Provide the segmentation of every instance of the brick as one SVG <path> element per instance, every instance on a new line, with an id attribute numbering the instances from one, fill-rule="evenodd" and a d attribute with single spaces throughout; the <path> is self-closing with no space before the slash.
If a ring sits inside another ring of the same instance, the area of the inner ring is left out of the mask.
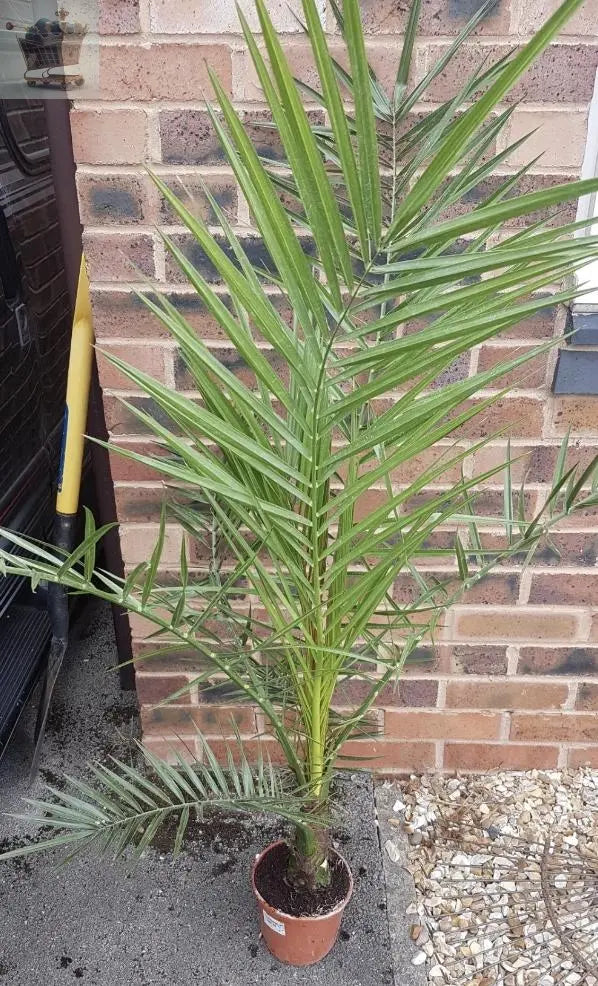
<path id="1" fill-rule="evenodd" d="M 413 739 L 417 738 L 426 740 L 463 739 L 477 740 L 482 739 L 498 739 L 502 718 L 499 714 L 480 712 L 465 713 L 461 712 L 455 713 L 443 711 L 419 712 L 387 710 L 385 714 L 385 736 L 396 739 Z"/>
<path id="2" fill-rule="evenodd" d="M 489 385 L 489 389 L 518 388 L 530 389 L 544 386 L 546 382 L 548 362 L 548 355 L 545 353 L 534 357 L 528 362 L 508 372 L 504 373 Z M 500 347 L 488 345 L 482 345 L 479 353 L 478 372 L 483 372 L 494 369 L 500 364 L 523 357 L 533 349 L 519 346 L 509 347 Z"/>
<path id="3" fill-rule="evenodd" d="M 157 645 L 155 640 L 133 640 L 132 645 L 136 674 L 140 671 L 165 672 L 170 675 L 183 672 L 186 678 L 194 677 L 206 669 L 206 664 L 201 655 L 195 648 L 189 647 L 171 651 L 166 643 L 162 645 Z"/>
<path id="4" fill-rule="evenodd" d="M 156 624 L 149 619 L 141 616 L 134 612 L 130 612 L 128 616 L 129 626 L 132 640 L 151 642 L 156 629 Z M 129 573 L 137 562 L 125 562 L 125 573 Z M 167 618 L 169 614 L 164 610 L 159 613 L 160 617 Z M 162 642 L 166 642 L 171 638 L 165 638 Z M 149 560 L 149 552 L 148 557 L 144 560 Z"/>
<path id="5" fill-rule="evenodd" d="M 118 398 L 107 394 L 104 398 L 104 407 L 106 426 L 111 435 L 141 436 L 151 434 L 150 430 L 144 423 L 140 422 L 130 410 L 124 406 Z M 156 404 L 153 399 L 132 394 L 130 401 L 131 405 L 136 406 L 155 419 L 172 430 L 174 434 L 179 434 L 180 430 Z"/>
<path id="6" fill-rule="evenodd" d="M 564 309 L 550 304 L 551 295 L 545 293 L 546 306 L 527 316 L 515 325 L 508 329 L 501 332 L 501 339 L 515 338 L 520 339 L 545 339 L 552 338 L 559 323 L 564 321 Z M 534 297 L 543 297 L 540 292 Z"/>
<path id="7" fill-rule="evenodd" d="M 294 77 L 306 85 L 319 91 L 321 87 L 310 46 L 304 42 L 296 43 L 290 41 L 285 44 L 285 55 Z M 234 78 L 233 83 L 235 96 L 238 100 L 251 101 L 263 101 L 263 95 L 250 56 L 246 51 L 238 55 L 234 63 Z M 392 91 L 396 77 L 398 61 L 396 48 L 392 45 L 368 45 L 366 49 L 368 60 L 380 83 L 388 91 Z M 331 54 L 346 70 L 349 66 L 347 53 L 344 46 L 333 42 L 329 47 Z"/>
<path id="8" fill-rule="evenodd" d="M 388 502 L 389 497 L 386 490 L 373 488 L 367 491 L 360 496 L 356 502 L 355 506 L 354 517 L 355 521 L 358 522 L 364 519 L 374 511 L 385 506 Z"/>
<path id="9" fill-rule="evenodd" d="M 471 605 L 480 604 L 505 604 L 517 602 L 519 594 L 519 577 L 514 574 L 505 575 L 491 574 L 483 578 L 464 594 L 461 598 L 462 603 Z M 415 603 L 420 594 L 419 588 L 413 579 L 407 576 L 401 576 L 394 585 L 393 598 L 398 602 L 404 605 Z M 457 589 L 456 579 L 448 577 L 449 591 Z M 447 582 L 447 573 L 439 572 L 434 575 L 442 582 Z"/>
<path id="10" fill-rule="evenodd" d="M 589 104 L 592 97 L 598 61 L 598 47 L 594 45 L 580 44 L 560 44 L 556 43 L 549 46 L 532 64 L 520 81 L 509 94 L 509 102 L 522 98 L 533 102 Z"/>
<path id="11" fill-rule="evenodd" d="M 149 200 L 147 184 L 142 178 L 130 175 L 105 175 L 99 176 L 86 174 L 79 171 L 77 179 L 81 220 L 84 225 L 114 224 L 125 225 L 149 221 Z"/>
<path id="12" fill-rule="evenodd" d="M 501 137 L 501 146 L 510 146 L 525 135 L 530 135 L 523 145 L 509 155 L 508 164 L 515 168 L 525 165 L 538 156 L 542 154 L 542 167 L 548 170 L 554 167 L 572 168 L 576 171 L 581 166 L 587 135 L 587 112 L 570 109 L 566 111 L 546 110 L 528 110 L 524 108 L 517 108 Z"/>
<path id="13" fill-rule="evenodd" d="M 171 495 L 167 496 L 163 487 L 160 482 L 161 475 L 158 471 L 139 466 L 139 473 L 130 472 L 127 485 L 123 485 L 113 477 L 116 512 L 119 523 L 142 523 L 159 522 L 161 507 L 165 500 L 171 501 Z M 155 485 L 141 486 L 140 482 L 149 482 Z M 138 465 L 131 460 L 132 465 Z"/>
<path id="14" fill-rule="evenodd" d="M 126 345 L 101 346 L 97 354 L 98 369 L 101 387 L 111 389 L 139 390 L 138 385 L 131 381 L 116 367 L 110 363 L 107 357 L 111 354 L 152 377 L 161 383 L 165 383 L 165 368 L 167 361 L 172 359 L 170 350 L 158 345 L 145 345 L 124 344 Z"/>
<path id="15" fill-rule="evenodd" d="M 199 698 L 200 704 L 205 704 L 221 706 L 222 705 L 233 705 L 238 699 L 238 687 L 232 682 L 228 680 L 215 680 L 208 683 L 203 683 L 199 685 Z"/>
<path id="16" fill-rule="evenodd" d="M 438 445 L 423 451 L 419 454 L 412 457 L 391 472 L 392 482 L 396 484 L 409 484 L 419 477 L 425 470 L 442 465 L 443 461 L 447 464 L 446 468 L 435 478 L 434 482 L 440 484 L 448 484 L 460 479 L 460 463 L 455 464 L 449 467 L 448 463 L 460 450 L 456 448 Z M 378 461 L 374 458 L 367 466 L 368 471 L 376 467 Z"/>
<path id="17" fill-rule="evenodd" d="M 116 445 L 113 445 L 109 454 L 111 479 L 114 483 L 125 482 L 133 482 L 138 483 L 148 481 L 156 481 L 158 475 L 155 470 L 126 456 L 115 451 Z M 157 444 L 150 442 L 129 442 L 121 447 L 126 451 L 130 450 L 136 453 L 153 456 L 159 456 L 164 453 Z"/>
<path id="18" fill-rule="evenodd" d="M 519 594 L 519 577 L 515 574 L 504 575 L 492 573 L 484 577 L 461 597 L 462 602 L 469 605 L 482 604 L 504 604 L 517 602 Z M 411 576 L 401 575 L 395 582 L 393 592 L 393 598 L 402 605 L 415 604 L 421 593 L 418 585 Z M 436 573 L 426 573 L 426 577 L 431 585 L 430 578 L 434 577 L 443 583 L 448 583 L 449 591 L 457 589 L 457 580 L 448 576 L 446 572 L 440 571 Z M 438 600 L 442 599 L 439 593 Z"/>
<path id="19" fill-rule="evenodd" d="M 443 102 L 455 96 L 461 90 L 466 79 L 470 78 L 483 65 L 488 68 L 509 52 L 509 47 L 505 45 L 480 46 L 476 44 L 464 43 L 443 70 L 431 83 L 422 95 L 422 101 Z M 448 51 L 448 44 L 428 44 L 424 50 L 417 77 L 418 83 Z"/>
<path id="20" fill-rule="evenodd" d="M 192 680 L 192 676 L 173 673 L 148 673 L 137 668 L 135 676 L 137 695 L 140 705 L 151 706 L 162 702 L 181 689 L 189 685 Z M 188 706 L 191 702 L 190 691 L 176 698 L 176 705 Z"/>
<path id="21" fill-rule="evenodd" d="M 265 110 L 248 110 L 243 113 L 244 128 L 254 147 L 262 157 L 274 162 L 281 162 L 285 160 L 286 156 L 277 128 L 272 125 L 272 117 L 270 112 Z M 321 114 L 315 114 L 311 111 L 310 116 L 313 122 L 321 122 Z"/>
<path id="22" fill-rule="evenodd" d="M 465 379 L 469 376 L 471 361 L 471 355 L 470 351 L 466 351 L 454 360 L 432 381 L 427 389 L 432 390 L 436 390 L 449 384 L 457 382 Z"/>
<path id="23" fill-rule="evenodd" d="M 96 338 L 100 343 L 105 339 L 116 338 L 170 338 L 170 333 L 164 328 L 156 317 L 133 292 L 127 289 L 109 290 L 93 287 L 91 293 L 92 305 Z"/>
<path id="24" fill-rule="evenodd" d="M 424 0 L 418 25 L 418 36 L 452 35 L 459 32 L 482 5 L 482 0 Z M 361 0 L 360 5 L 365 33 L 380 34 L 402 33 L 405 27 L 409 5 L 390 0 Z M 496 6 L 487 13 L 475 30 L 474 35 L 495 35 L 508 33 L 510 17 L 509 0 L 498 0 Z M 329 11 L 327 24 L 331 27 L 334 22 L 332 15 Z"/>
<path id="25" fill-rule="evenodd" d="M 527 483 L 551 483 L 554 473 L 560 447 L 554 445 L 518 446 L 512 445 L 511 450 L 511 472 L 514 483 L 520 483 L 525 475 Z M 508 451 L 506 445 L 488 445 L 474 455 L 473 468 L 474 475 L 483 473 L 504 463 L 508 456 Z M 577 464 L 581 473 L 598 454 L 596 446 L 581 447 L 572 440 L 567 452 L 565 470 Z M 501 480 L 501 473 L 498 473 L 488 481 L 494 483 Z M 579 524 L 579 514 L 573 518 Z"/>
<path id="26" fill-rule="evenodd" d="M 435 646 L 430 639 L 424 642 L 411 653 L 404 666 L 402 674 L 406 682 L 411 677 L 416 678 L 421 675 L 428 675 L 435 672 L 441 672 L 446 670 L 446 654 L 442 647 Z M 417 706 L 418 702 L 409 703 Z"/>
<path id="27" fill-rule="evenodd" d="M 248 50 L 243 50 L 236 53 L 233 59 L 233 93 L 236 100 L 241 101 L 263 102 L 264 98 L 262 90 L 250 56 Z M 313 61 L 308 48 L 302 45 L 300 49 L 304 62 L 308 65 L 312 86 L 317 84 L 317 78 Z M 291 63 L 291 52 L 294 51 L 294 46 L 285 44 L 285 55 Z M 295 63 L 291 67 L 295 75 Z M 295 57 L 292 62 L 297 62 Z M 305 64 L 302 71 L 305 72 Z M 302 82 L 306 77 L 302 76 Z"/>
<path id="28" fill-rule="evenodd" d="M 180 294 L 173 292 L 168 297 L 204 341 L 216 341 L 228 338 L 220 325 L 206 309 L 195 293 L 191 294 Z M 270 295 L 271 304 L 286 324 L 290 324 L 292 320 L 292 312 L 283 296 Z M 230 306 L 230 300 L 226 294 L 219 294 L 225 305 Z M 257 342 L 262 341 L 257 330 L 255 336 Z"/>
<path id="29" fill-rule="evenodd" d="M 267 736 L 252 738 L 243 737 L 242 743 L 244 755 L 250 763 L 256 764 L 260 755 L 266 763 L 268 759 L 274 765 L 286 765 L 286 760 L 282 750 L 274 738 Z M 210 737 L 209 746 L 219 762 L 223 764 L 227 763 L 229 750 L 235 763 L 239 764 L 241 757 L 238 744 L 235 738 L 227 741 Z"/>
<path id="30" fill-rule="evenodd" d="M 473 456 L 472 476 L 481 475 L 492 470 L 497 470 L 484 483 L 490 485 L 496 485 L 503 482 L 505 465 L 510 455 L 511 463 L 511 475 L 513 483 L 520 483 L 525 475 L 528 482 L 534 482 L 538 481 L 530 475 L 532 459 L 535 453 L 551 452 L 537 445 L 534 449 L 528 445 L 511 446 L 510 453 L 506 445 L 500 445 L 488 444 Z M 556 462 L 556 451 L 551 458 L 552 470 Z M 480 481 L 481 486 L 485 485 Z M 548 475 L 552 476 L 552 471 Z"/>
<path id="31" fill-rule="evenodd" d="M 567 700 L 569 691 L 567 685 L 548 684 L 536 682 L 524 683 L 512 681 L 488 682 L 465 682 L 451 681 L 447 683 L 446 706 L 452 708 L 513 710 L 520 709 L 560 709 Z"/>
<path id="32" fill-rule="evenodd" d="M 432 104 L 421 104 L 418 110 L 409 112 L 399 123 L 397 130 L 397 137 L 402 138 L 416 126 L 424 121 L 433 109 Z M 492 140 L 480 158 L 480 163 L 488 163 L 496 152 L 496 142 Z M 378 127 L 382 132 L 386 132 L 388 137 L 392 135 L 392 127 L 385 127 L 384 124 L 378 123 Z M 459 110 L 456 115 L 460 115 Z M 382 155 L 384 160 L 384 151 Z"/>
<path id="33" fill-rule="evenodd" d="M 249 707 L 202 707 L 170 704 L 156 708 L 141 707 L 141 719 L 143 735 L 158 734 L 177 730 L 186 732 L 196 727 L 206 738 L 215 737 L 219 739 L 236 739 L 235 726 L 241 734 L 254 734 L 256 730 L 255 711 Z"/>
<path id="34" fill-rule="evenodd" d="M 404 606 L 414 604 L 421 594 L 421 590 L 417 581 L 411 575 L 401 574 L 395 581 L 393 585 L 392 597 L 398 603 Z M 430 578 L 430 576 L 425 577 Z"/>
<path id="35" fill-rule="evenodd" d="M 449 550 L 454 553 L 455 543 L 455 536 L 453 532 L 447 531 L 436 531 L 428 536 L 424 541 L 421 548 L 426 551 L 435 550 Z M 417 563 L 421 560 L 428 564 L 430 559 L 426 554 L 421 556 L 416 556 L 412 560 Z M 453 563 L 451 559 L 447 563 L 449 566 Z M 440 565 L 440 562 L 435 563 Z"/>
<path id="36" fill-rule="evenodd" d="M 197 242 L 191 234 L 173 234 L 172 240 L 210 284 L 216 284 L 221 283 L 220 275 Z M 248 258 L 256 268 L 270 271 L 274 270 L 273 263 L 261 238 L 251 235 L 242 237 L 242 244 Z M 167 280 L 177 283 L 184 283 L 185 279 L 174 259 L 167 255 L 166 264 L 166 274 Z M 314 249 L 312 241 L 306 238 L 302 238 L 302 245 L 305 253 L 309 255 L 313 254 Z M 227 241 L 222 237 L 215 236 L 226 254 L 232 257 L 232 251 Z"/>
<path id="37" fill-rule="evenodd" d="M 559 435 L 566 435 L 569 431 L 573 434 L 595 437 L 598 430 L 598 397 L 591 396 L 587 397 L 564 396 L 553 399 L 552 405 L 554 434 Z"/>
<path id="38" fill-rule="evenodd" d="M 507 398 L 499 400 L 489 408 L 482 411 L 479 415 L 460 427 L 454 434 L 457 438 L 477 438 L 493 435 L 500 430 L 504 429 L 511 438 L 524 437 L 536 437 L 542 433 L 543 421 L 543 406 L 542 402 L 527 398 Z M 481 400 L 473 400 L 460 405 L 458 413 L 461 413 L 473 405 L 481 404 Z"/>
<path id="39" fill-rule="evenodd" d="M 598 746 L 578 747 L 573 748 L 568 751 L 568 766 L 572 768 L 587 767 L 598 768 Z"/>
<path id="40" fill-rule="evenodd" d="M 355 758 L 354 767 L 368 768 L 378 772 L 391 771 L 403 772 L 422 771 L 433 769 L 435 764 L 435 744 L 431 742 L 410 742 L 386 740 L 349 740 L 343 746 L 341 752 L 342 758 L 339 762 L 340 767 L 346 768 L 351 766 L 351 758 Z"/>
<path id="41" fill-rule="evenodd" d="M 149 100 L 158 99 L 181 100 L 202 100 L 213 95 L 208 73 L 208 65 L 215 71 L 222 86 L 229 93 L 231 89 L 231 55 L 228 45 L 209 44 L 185 45 L 165 43 L 154 43 L 149 45 L 113 45 L 100 47 L 99 67 L 100 91 L 102 99 L 131 100 Z"/>
<path id="42" fill-rule="evenodd" d="M 151 27 L 155 33 L 241 34 L 241 28 L 234 0 L 219 0 L 213 4 L 202 3 L 198 4 L 195 0 L 152 0 Z M 301 28 L 294 14 L 299 14 L 302 10 L 300 0 L 269 0 L 267 8 L 276 30 L 281 33 L 298 32 Z M 259 23 L 253 0 L 242 0 L 240 5 L 253 31 L 259 31 Z"/>
<path id="43" fill-rule="evenodd" d="M 254 388 L 256 384 L 255 376 L 234 348 L 222 346 L 212 346 L 211 352 L 221 363 L 237 376 L 239 380 L 250 388 Z M 178 390 L 193 390 L 197 389 L 196 383 L 188 369 L 181 354 L 177 351 L 175 355 L 174 366 L 175 382 Z M 270 350 L 263 352 L 273 367 L 284 380 L 288 376 L 287 368 L 279 354 Z"/>
<path id="44" fill-rule="evenodd" d="M 532 566 L 555 566 L 560 564 L 570 566 L 595 566 L 598 559 L 598 535 L 587 533 L 555 533 L 551 535 L 551 544 L 540 547 L 531 562 Z"/>
<path id="45" fill-rule="evenodd" d="M 517 668 L 517 674 L 522 675 L 528 674 L 549 675 L 573 677 L 583 675 L 598 676 L 598 648 L 580 646 L 553 648 L 529 647 L 521 647 Z"/>
<path id="46" fill-rule="evenodd" d="M 476 514 L 488 518 L 496 518 L 497 525 L 500 525 L 504 516 L 504 494 L 498 491 L 484 488 L 475 492 L 475 502 Z M 438 491 L 427 491 L 410 498 L 406 503 L 406 508 L 411 509 L 422 506 L 439 496 Z M 523 501 L 525 509 L 525 516 L 530 519 L 536 513 L 536 504 L 537 494 L 532 490 L 524 492 Z M 519 491 L 514 491 L 513 500 L 517 510 L 519 502 Z M 484 594 L 484 579 L 481 584 L 481 594 Z M 447 491 L 447 497 L 452 496 L 452 491 Z M 513 593 L 509 591 L 509 596 Z"/>
<path id="47" fill-rule="evenodd" d="M 525 770 L 535 768 L 542 769 L 557 768 L 559 751 L 557 746 L 498 744 L 479 743 L 475 744 L 461 743 L 448 743 L 445 748 L 444 757 L 444 767 L 448 770 L 483 771 L 504 769 Z"/>
<path id="48" fill-rule="evenodd" d="M 406 707 L 433 707 L 437 704 L 438 688 L 438 681 L 406 678 L 400 681 L 397 688 L 391 686 L 379 696 L 379 703 L 385 706 L 392 705 L 402 705 Z"/>
<path id="49" fill-rule="evenodd" d="M 85 231 L 83 235 L 84 248 L 90 279 L 97 281 L 139 281 L 146 277 L 153 278 L 155 274 L 153 237 L 144 233 L 121 233 Z"/>
<path id="50" fill-rule="evenodd" d="M 237 186 L 231 177 L 206 176 L 201 181 L 186 173 L 185 175 L 162 178 L 191 214 L 210 225 L 218 225 L 218 219 L 204 191 L 204 184 L 234 226 L 237 222 L 237 211 L 238 197 Z M 172 209 L 166 199 L 162 199 L 159 206 L 158 221 L 164 224 L 176 223 L 180 224 L 181 220 Z"/>
<path id="51" fill-rule="evenodd" d="M 567 605 L 590 606 L 598 605 L 598 572 L 594 574 L 560 574 L 556 572 L 552 573 L 534 574 L 532 581 L 529 602 L 534 603 L 553 605 Z"/>
<path id="52" fill-rule="evenodd" d="M 86 110 L 77 108 L 70 111 L 70 118 L 74 155 L 76 163 L 101 164 L 135 164 L 145 159 L 146 124 L 146 113 L 139 109 L 118 109 Z"/>
<path id="53" fill-rule="evenodd" d="M 538 30 L 561 5 L 561 0 L 511 0 L 513 11 L 513 31 L 521 35 L 530 34 Z M 597 36 L 598 30 L 593 0 L 587 0 L 580 9 L 573 14 L 561 29 L 561 35 L 586 35 Z"/>
<path id="54" fill-rule="evenodd" d="M 148 561 L 157 538 L 158 532 L 158 525 L 140 524 L 121 526 L 120 531 L 121 546 L 124 564 L 134 564 L 144 561 Z M 170 525 L 166 525 L 164 543 L 161 559 L 163 565 L 172 564 L 178 566 L 180 555 L 182 535 L 181 529 Z"/>
<path id="55" fill-rule="evenodd" d="M 594 683 L 587 683 L 583 682 L 579 686 L 576 702 L 576 709 L 583 711 L 598 711 L 598 684 Z"/>
<path id="56" fill-rule="evenodd" d="M 286 159 L 285 152 L 276 127 L 272 126 L 272 116 L 269 111 L 261 109 L 257 110 L 245 110 L 242 115 L 244 128 L 254 147 L 261 157 L 273 162 L 280 162 Z M 307 115 L 312 126 L 324 124 L 324 114 L 317 110 L 310 110 Z"/>
<path id="57" fill-rule="evenodd" d="M 395 83 L 398 64 L 397 51 L 395 46 L 386 44 L 369 46 L 366 42 L 366 51 L 369 62 L 379 82 L 386 92 L 392 93 Z M 347 70 L 351 67 L 344 47 L 334 54 L 338 60 Z M 415 80 L 415 65 L 413 63 L 409 82 L 413 84 Z"/>
<path id="58" fill-rule="evenodd" d="M 211 547 L 208 539 L 204 537 L 200 540 L 189 536 L 188 541 L 188 559 L 191 566 L 206 570 L 209 568 L 212 556 Z M 223 544 L 220 548 L 220 563 L 226 571 L 230 570 L 233 565 L 234 556 L 232 550 L 228 544 Z M 267 563 L 269 559 L 265 549 L 257 554 L 263 562 Z M 247 536 L 247 543 L 255 544 L 255 538 L 252 536 Z"/>
<path id="59" fill-rule="evenodd" d="M 116 34 L 133 34 L 138 32 L 140 28 L 139 19 L 139 0 L 99 0 L 98 32 L 103 35 Z"/>
<path id="60" fill-rule="evenodd" d="M 156 736 L 148 736 L 143 744 L 155 755 L 166 762 L 175 765 L 178 761 L 177 755 L 181 757 L 188 762 L 198 762 L 201 758 L 198 749 L 198 741 L 196 733 L 181 736 L 173 734 L 166 737 Z"/>
<path id="61" fill-rule="evenodd" d="M 512 641 L 516 640 L 557 639 L 571 640 L 577 638 L 579 631 L 579 620 L 577 614 L 564 612 L 545 612 L 531 611 L 527 608 L 509 609 L 505 608 L 503 611 L 486 609 L 482 612 L 468 612 L 460 609 L 455 616 L 455 633 L 458 638 L 465 637 Z"/>
<path id="62" fill-rule="evenodd" d="M 483 647 L 457 645 L 452 648 L 452 670 L 457 673 L 481 675 L 494 674 L 505 675 L 507 670 L 507 664 L 506 647 L 484 645 Z"/>
<path id="63" fill-rule="evenodd" d="M 391 684 L 386 685 L 380 692 L 376 700 L 376 704 L 381 707 L 434 707 L 437 701 L 438 687 L 438 681 L 422 679 L 408 679 L 402 678 L 397 685 Z M 354 708 L 366 699 L 370 692 L 370 687 L 368 683 L 357 679 L 342 680 L 336 687 L 333 702 L 335 706 L 347 708 Z"/>
<path id="64" fill-rule="evenodd" d="M 490 574 L 482 579 L 464 594 L 460 601 L 465 605 L 474 605 L 478 604 L 493 605 L 501 605 L 517 602 L 519 595 L 519 576 L 515 574 L 503 575 Z"/>
<path id="65" fill-rule="evenodd" d="M 207 112 L 202 110 L 178 109 L 176 110 L 162 110 L 159 114 L 159 121 L 162 161 L 167 164 L 182 164 L 211 166 L 226 163 L 226 157 L 220 145 Z"/>
<path id="66" fill-rule="evenodd" d="M 166 498 L 166 493 L 162 485 L 147 487 L 132 485 L 125 486 L 115 485 L 115 496 L 117 516 L 120 523 L 138 523 L 159 522 L 161 508 Z M 152 478 L 154 482 L 159 478 L 154 471 Z M 171 495 L 167 499 L 171 501 Z"/>
<path id="67" fill-rule="evenodd" d="M 237 699 L 237 704 L 230 706 L 200 706 L 192 712 L 195 724 L 206 738 L 215 737 L 227 739 L 234 739 L 238 733 L 245 735 L 255 735 L 257 729 L 256 714 L 260 710 L 256 707 L 245 703 L 240 704 Z"/>
<path id="68" fill-rule="evenodd" d="M 212 344 L 209 347 L 212 354 L 226 367 L 237 376 L 240 381 L 250 388 L 256 388 L 256 381 L 255 376 L 239 353 L 231 346 Z M 184 390 L 191 390 L 196 389 L 196 384 L 184 361 L 182 354 L 178 350 L 175 354 L 174 372 L 177 389 Z M 281 354 L 270 348 L 264 348 L 261 352 L 279 377 L 286 385 L 289 381 L 289 375 L 288 366 Z M 364 500 L 356 502 L 356 518 L 362 516 L 374 507 L 382 504 L 387 498 L 382 492 L 374 490 L 371 494 L 371 498 L 368 502 L 368 495 L 364 495 Z"/>
<path id="69" fill-rule="evenodd" d="M 598 60 L 598 47 L 583 44 L 573 45 L 554 44 L 538 57 L 522 78 L 510 91 L 504 99 L 506 103 L 518 102 L 523 99 L 536 103 L 589 103 L 592 96 Z M 510 45 L 479 46 L 465 43 L 426 90 L 423 100 L 443 101 L 456 95 L 462 87 L 464 79 L 470 77 L 483 65 L 485 69 L 504 57 L 510 49 Z M 447 53 L 448 45 L 429 45 L 427 50 L 426 67 L 427 71 Z"/>
<path id="70" fill-rule="evenodd" d="M 536 742 L 552 741 L 573 743 L 598 742 L 598 717 L 592 714 L 557 713 L 535 714 L 521 712 L 513 714 L 511 725 L 511 739 Z"/>
<path id="71" fill-rule="evenodd" d="M 124 290 L 113 291 L 93 290 L 92 297 L 95 330 L 97 338 L 148 338 L 157 339 L 171 338 L 170 333 L 138 297 L 130 291 Z M 216 341 L 225 338 L 224 332 L 195 293 L 184 293 L 180 291 L 165 292 L 167 298 L 178 310 L 203 339 Z"/>
<path id="72" fill-rule="evenodd" d="M 465 194 L 463 198 L 442 213 L 443 218 L 452 218 L 469 213 L 472 207 L 484 204 L 488 198 L 498 192 L 511 176 L 495 175 L 486 179 Z M 535 222 L 542 221 L 549 227 L 561 225 L 574 221 L 576 217 L 577 200 L 573 200 L 560 206 L 556 212 L 554 207 L 543 209 L 527 215 L 506 220 L 505 228 L 522 228 Z M 549 175 L 534 175 L 522 176 L 513 190 L 503 198 L 505 199 L 547 189 L 574 180 L 576 176 L 569 176 L 561 174 Z"/>

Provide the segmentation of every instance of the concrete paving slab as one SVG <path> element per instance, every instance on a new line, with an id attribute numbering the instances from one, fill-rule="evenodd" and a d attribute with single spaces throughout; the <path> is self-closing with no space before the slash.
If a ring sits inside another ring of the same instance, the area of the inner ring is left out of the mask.
<path id="1" fill-rule="evenodd" d="M 273 821 L 262 827 L 236 819 L 195 828 L 185 853 L 175 861 L 167 854 L 152 850 L 138 863 L 101 861 L 85 855 L 66 865 L 57 865 L 61 857 L 39 856 L 0 864 L 0 986 L 65 986 L 77 980 L 84 986 L 245 986 L 249 984 L 332 986 L 382 986 L 394 983 L 386 903 L 386 889 L 373 806 L 372 780 L 367 773 L 358 772 L 340 784 L 342 808 L 336 838 L 355 875 L 356 892 L 347 912 L 340 940 L 331 955 L 318 965 L 304 970 L 282 966 L 272 958 L 258 936 L 257 915 L 247 876 L 254 854 L 281 832 Z M 116 660 L 112 629 L 106 611 L 98 608 L 90 619 L 86 637 L 70 650 L 57 691 L 43 767 L 46 780 L 52 783 L 63 770 L 80 773 L 86 760 L 105 757 L 111 750 L 121 757 L 138 726 L 133 695 L 119 691 L 115 673 L 106 670 Z M 42 794 L 41 779 L 29 793 L 26 780 L 31 750 L 32 707 L 24 718 L 0 769 L 0 810 L 21 810 L 20 796 Z M 0 846 L 6 848 L 29 831 L 27 825 L 8 818 L 0 818 Z M 396 980 L 403 986 L 411 982 L 403 977 Z"/>
<path id="2" fill-rule="evenodd" d="M 406 908 L 415 900 L 415 885 L 406 864 L 406 838 L 399 827 L 391 824 L 390 819 L 398 820 L 401 816 L 393 811 L 393 806 L 400 797 L 400 791 L 393 785 L 377 784 L 375 794 L 380 830 L 380 841 L 383 848 L 388 840 L 396 847 L 398 855 L 397 860 L 392 860 L 384 847 L 382 853 L 387 895 L 388 921 L 396 986 L 426 986 L 428 979 L 423 966 L 414 966 L 411 961 L 418 949 L 409 936 L 409 929 L 414 920 L 405 915 Z"/>

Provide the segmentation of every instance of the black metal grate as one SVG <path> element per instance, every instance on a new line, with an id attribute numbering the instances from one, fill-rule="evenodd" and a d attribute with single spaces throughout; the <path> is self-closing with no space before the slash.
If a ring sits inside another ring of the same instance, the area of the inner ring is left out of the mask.
<path id="1" fill-rule="evenodd" d="M 51 633 L 50 623 L 46 612 L 24 606 L 14 605 L 0 619 L 0 756 L 8 741 L 10 733 L 35 683 Z"/>

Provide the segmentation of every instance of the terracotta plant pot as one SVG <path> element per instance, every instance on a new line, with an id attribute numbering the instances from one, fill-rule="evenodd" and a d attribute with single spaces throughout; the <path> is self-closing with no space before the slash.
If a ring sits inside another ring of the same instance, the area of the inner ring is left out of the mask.
<path id="1" fill-rule="evenodd" d="M 337 940 L 344 911 L 353 893 L 353 881 L 350 869 L 346 861 L 339 853 L 334 853 L 346 869 L 349 881 L 349 887 L 343 900 L 327 913 L 310 916 L 297 917 L 285 913 L 272 906 L 263 898 L 256 885 L 256 871 L 263 859 L 273 850 L 284 844 L 281 840 L 268 846 L 263 852 L 256 857 L 252 870 L 252 885 L 258 906 L 261 932 L 269 950 L 281 962 L 297 966 L 304 966 L 314 964 L 326 956 Z"/>

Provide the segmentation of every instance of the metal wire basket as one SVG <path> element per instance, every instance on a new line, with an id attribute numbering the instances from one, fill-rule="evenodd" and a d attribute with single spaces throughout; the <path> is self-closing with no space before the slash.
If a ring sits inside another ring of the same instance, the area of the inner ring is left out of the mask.
<path id="1" fill-rule="evenodd" d="M 26 66 L 25 79 L 28 85 L 33 87 L 41 85 L 66 89 L 71 85 L 81 86 L 84 80 L 78 68 L 79 59 L 85 31 L 71 32 L 65 33 L 60 31 L 43 34 L 29 30 L 24 36 L 17 38 Z"/>
<path id="2" fill-rule="evenodd" d="M 47 36 L 40 36 L 34 40 L 26 37 L 17 39 L 28 71 L 52 67 L 76 65 L 78 63 L 84 35 L 70 34 L 66 36 L 52 34 Z"/>

